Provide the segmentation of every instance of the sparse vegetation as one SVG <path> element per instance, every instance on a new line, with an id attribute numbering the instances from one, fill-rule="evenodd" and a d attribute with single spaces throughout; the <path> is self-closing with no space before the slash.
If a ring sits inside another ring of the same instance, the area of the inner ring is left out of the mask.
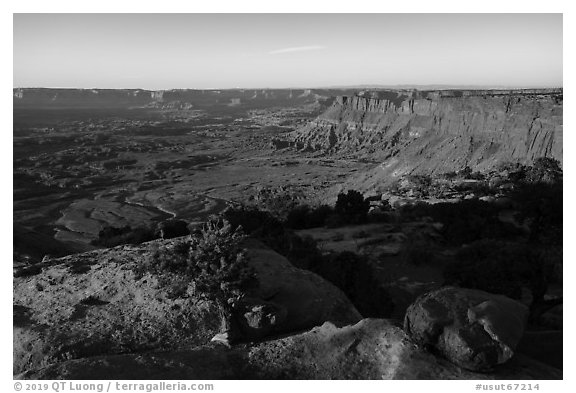
<path id="1" fill-rule="evenodd" d="M 233 324 L 233 308 L 238 301 L 245 296 L 246 292 L 259 284 L 254 271 L 247 263 L 246 254 L 241 245 L 244 236 L 240 228 L 235 228 L 226 220 L 210 219 L 200 233 L 185 240 L 181 240 L 170 246 L 163 246 L 154 251 L 150 257 L 139 267 L 136 273 L 141 276 L 146 273 L 150 273 L 159 278 L 160 284 L 166 287 L 171 297 L 179 297 L 191 294 L 213 301 L 218 308 L 222 324 L 222 332 L 230 333 L 229 339 L 233 339 L 235 331 Z"/>
<path id="2" fill-rule="evenodd" d="M 129 226 L 118 228 L 107 226 L 98 233 L 98 239 L 92 241 L 92 244 L 105 247 L 113 247 L 124 244 L 138 244 L 152 240 L 158 237 L 155 233 L 154 229 L 147 227 L 140 227 L 132 228 Z"/>
<path id="3" fill-rule="evenodd" d="M 402 257 L 406 263 L 416 266 L 431 265 L 435 263 L 436 259 L 436 252 L 438 247 L 430 240 L 416 234 L 410 234 L 402 245 Z"/>
<path id="4" fill-rule="evenodd" d="M 309 269 L 331 282 L 342 290 L 354 304 L 358 310 L 364 317 L 383 318 L 390 317 L 394 306 L 390 296 L 386 290 L 375 275 L 375 271 L 367 257 L 346 251 L 327 256 L 323 258 L 314 266 Z"/>
<path id="5" fill-rule="evenodd" d="M 317 207 L 311 207 L 307 205 L 299 205 L 288 213 L 286 221 L 286 226 L 293 229 L 306 229 L 325 226 L 327 219 L 333 213 L 334 209 L 327 205 L 321 205 Z"/>
<path id="6" fill-rule="evenodd" d="M 90 244 L 106 247 L 113 247 L 125 244 L 139 244 L 160 238 L 167 239 L 183 236 L 190 234 L 188 227 L 186 222 L 181 220 L 168 220 L 157 223 L 155 226 L 142 226 L 134 228 L 130 226 L 126 226 L 118 228 L 109 226 L 105 226 L 98 234 L 98 239 L 93 240 Z"/>
<path id="7" fill-rule="evenodd" d="M 389 295 L 374 276 L 374 270 L 367 258 L 350 252 L 335 254 L 324 255 L 315 240 L 309 236 L 305 237 L 298 236 L 270 214 L 253 208 L 240 207 L 236 209 L 230 209 L 224 214 L 234 225 L 250 228 L 246 232 L 251 236 L 255 237 L 289 260 L 294 266 L 311 271 L 326 279 L 344 291 L 349 298 L 363 315 L 377 317 L 388 317 L 392 310 L 392 305 Z M 360 238 L 369 236 L 366 232 L 359 231 L 356 236 Z M 332 240 L 337 241 L 344 237 L 340 234 L 336 234 Z"/>
<path id="8" fill-rule="evenodd" d="M 370 205 L 369 201 L 365 200 L 363 196 L 360 192 L 353 190 L 349 190 L 346 194 L 342 193 L 338 194 L 334 210 L 346 223 L 360 223 L 365 221 Z"/>
<path id="9" fill-rule="evenodd" d="M 453 263 L 448 265 L 443 273 L 447 283 L 470 288 L 482 289 L 489 292 L 502 294 L 515 299 L 520 299 L 522 295 L 522 287 L 527 287 L 531 293 L 533 306 L 542 303 L 550 281 L 554 276 L 554 263 L 537 248 L 520 243 L 511 243 L 498 240 L 480 240 L 469 245 L 458 252 Z"/>

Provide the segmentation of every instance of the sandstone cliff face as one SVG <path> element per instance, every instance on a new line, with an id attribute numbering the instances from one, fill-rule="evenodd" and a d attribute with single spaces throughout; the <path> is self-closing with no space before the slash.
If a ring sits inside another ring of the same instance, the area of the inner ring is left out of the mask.
<path id="1" fill-rule="evenodd" d="M 292 133 L 289 137 L 294 144 L 308 150 L 318 150 L 330 154 L 336 154 L 374 160 L 382 163 L 369 177 L 377 176 L 384 179 L 411 173 L 441 173 L 460 169 L 469 165 L 473 170 L 486 171 L 505 161 L 532 163 L 537 157 L 552 157 L 562 161 L 562 89 L 549 89 L 540 91 L 449 91 L 415 92 L 405 91 L 368 93 L 345 97 L 339 97 L 327 111 L 303 128 Z"/>

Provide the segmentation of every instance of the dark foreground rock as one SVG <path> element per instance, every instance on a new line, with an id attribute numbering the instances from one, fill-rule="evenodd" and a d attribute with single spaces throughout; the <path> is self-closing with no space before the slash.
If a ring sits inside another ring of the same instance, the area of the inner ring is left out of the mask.
<path id="1" fill-rule="evenodd" d="M 422 350 L 411 341 L 401 328 L 390 321 L 365 319 L 355 325 L 339 328 L 328 322 L 305 333 L 251 345 L 242 345 L 230 348 L 215 343 L 191 349 L 163 352 L 103 356 L 67 361 L 18 375 L 19 379 L 269 379 L 525 379 L 562 379 L 561 371 L 526 358 L 516 356 L 506 364 L 496 367 L 492 373 L 477 373 L 464 370 L 453 364 Z"/>
<path id="2" fill-rule="evenodd" d="M 207 343 L 219 331 L 220 321 L 215 305 L 191 295 L 173 298 L 169 288 L 159 285 L 158 280 L 149 274 L 137 278 L 131 269 L 150 254 L 153 242 L 138 246 L 124 246 L 75 255 L 53 260 L 31 275 L 16 277 L 13 285 L 14 319 L 13 369 L 15 374 L 78 358 L 148 351 L 169 350 L 197 347 Z M 340 290 L 315 274 L 295 268 L 284 257 L 253 243 L 249 249 L 250 263 L 256 270 L 261 286 L 252 297 L 257 300 L 241 313 L 246 322 L 244 331 L 258 339 L 267 335 L 302 331 L 331 320 L 342 325 L 358 322 L 361 316 Z"/>
<path id="3" fill-rule="evenodd" d="M 418 298 L 407 310 L 403 327 L 415 342 L 441 354 L 452 362 L 464 368 L 477 371 L 491 370 L 495 366 L 506 362 L 514 356 L 514 351 L 522 337 L 528 316 L 528 308 L 522 304 L 506 297 L 477 290 L 447 287 L 426 294 Z"/>

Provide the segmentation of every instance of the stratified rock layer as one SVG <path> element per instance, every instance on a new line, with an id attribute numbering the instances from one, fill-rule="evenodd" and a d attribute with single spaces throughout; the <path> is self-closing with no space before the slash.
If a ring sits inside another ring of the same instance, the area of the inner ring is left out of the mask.
<path id="1" fill-rule="evenodd" d="M 562 126 L 563 94 L 562 89 L 542 90 L 492 91 L 439 91 L 429 92 L 407 91 L 369 92 L 348 97 L 339 97 L 328 110 L 304 127 L 290 134 L 289 139 L 293 145 L 308 151 L 314 150 L 334 154 L 357 157 L 382 162 L 380 166 L 356 181 L 358 188 L 369 188 L 368 184 L 382 183 L 409 173 L 442 173 L 457 170 L 467 166 L 474 170 L 485 171 L 493 168 L 500 163 L 509 161 L 530 164 L 538 157 L 552 157 L 562 162 Z"/>

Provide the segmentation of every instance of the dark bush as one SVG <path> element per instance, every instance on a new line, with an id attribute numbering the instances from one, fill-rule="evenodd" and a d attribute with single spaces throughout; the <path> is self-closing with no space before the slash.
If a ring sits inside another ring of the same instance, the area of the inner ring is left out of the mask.
<path id="1" fill-rule="evenodd" d="M 400 213 L 404 221 L 420 219 L 424 217 L 431 217 L 434 221 L 444 223 L 442 233 L 449 244 L 458 245 L 471 242 L 485 238 L 516 238 L 524 233 L 509 223 L 501 222 L 498 217 L 500 209 L 493 204 L 477 200 L 464 200 L 457 203 L 439 203 L 435 204 L 419 203 L 409 206 L 403 207 Z"/>
<path id="2" fill-rule="evenodd" d="M 468 179 L 472 173 L 472 169 L 469 167 L 467 166 L 462 169 L 457 171 L 457 176 L 464 179 Z"/>
<path id="3" fill-rule="evenodd" d="M 435 263 L 436 259 L 435 251 L 437 247 L 432 241 L 416 234 L 410 234 L 402 246 L 402 257 L 405 263 L 417 266 L 431 265 Z"/>
<path id="4" fill-rule="evenodd" d="M 427 175 L 410 175 L 406 177 L 407 183 L 406 190 L 411 192 L 414 196 L 419 197 L 428 197 L 429 193 L 432 183 L 432 178 Z"/>
<path id="5" fill-rule="evenodd" d="M 106 247 L 113 247 L 125 244 L 138 244 L 156 239 L 155 231 L 148 227 L 137 227 L 133 229 L 129 226 L 119 228 L 106 226 L 99 232 L 98 239 L 93 240 L 90 244 Z"/>
<path id="6" fill-rule="evenodd" d="M 495 240 L 482 240 L 473 243 L 461 249 L 455 257 L 455 261 L 447 265 L 444 271 L 444 277 L 447 284 L 483 290 L 488 292 L 502 294 L 515 299 L 520 299 L 522 294 L 522 286 L 530 289 L 534 301 L 540 301 L 545 294 L 549 279 L 552 273 L 551 267 L 546 261 L 538 250 L 523 243 L 511 243 Z"/>
<path id="7" fill-rule="evenodd" d="M 307 223 L 308 217 L 310 213 L 310 207 L 306 205 L 302 205 L 296 207 L 289 212 L 286 219 L 285 225 L 290 228 L 299 229 L 308 228 Z"/>
<path id="8" fill-rule="evenodd" d="M 230 208 L 223 213 L 223 217 L 235 228 L 241 226 L 244 232 L 255 237 L 268 236 L 274 236 L 282 233 L 284 229 L 281 221 L 269 212 L 261 210 L 256 207 L 248 206 L 238 206 L 240 207 Z"/>
<path id="9" fill-rule="evenodd" d="M 336 228 L 342 226 L 346 224 L 345 219 L 338 214 L 334 213 L 333 214 L 329 214 L 326 218 L 325 222 L 325 226 L 328 228 Z"/>
<path id="10" fill-rule="evenodd" d="M 536 158 L 533 165 L 527 168 L 525 180 L 530 183 L 548 183 L 550 184 L 557 183 L 562 180 L 563 173 L 558 160 L 546 157 Z"/>
<path id="11" fill-rule="evenodd" d="M 393 305 L 390 295 L 375 276 L 374 268 L 370 264 L 367 258 L 351 252 L 346 251 L 325 257 L 309 269 L 326 279 L 341 289 L 353 303 L 361 314 L 365 317 L 384 318 L 391 316 L 393 309 Z"/>
<path id="12" fill-rule="evenodd" d="M 320 227 L 324 226 L 329 215 L 333 213 L 333 209 L 329 206 L 323 205 L 314 208 L 306 205 L 300 205 L 289 212 L 285 224 L 288 228 L 297 229 L 306 229 Z"/>
<path id="13" fill-rule="evenodd" d="M 268 212 L 281 221 L 285 221 L 289 213 L 304 202 L 305 196 L 302 191 L 280 186 L 279 188 L 261 188 L 252 199 L 252 203 L 260 210 Z"/>
<path id="14" fill-rule="evenodd" d="M 386 317 L 391 315 L 392 303 L 385 289 L 381 287 L 374 277 L 374 272 L 367 259 L 352 253 L 344 253 L 333 256 L 324 255 L 313 238 L 297 236 L 294 232 L 284 227 L 281 222 L 274 217 L 268 212 L 262 212 L 256 208 L 242 208 L 230 209 L 225 213 L 225 217 L 230 220 L 232 227 L 239 227 L 246 228 L 247 233 L 263 242 L 275 251 L 284 256 L 296 267 L 314 272 L 341 288 L 364 316 Z"/>
<path id="15" fill-rule="evenodd" d="M 330 206 L 326 205 L 322 205 L 312 208 L 307 222 L 308 227 L 311 228 L 325 226 L 326 220 L 329 215 L 333 213 L 334 209 Z"/>
<path id="16" fill-rule="evenodd" d="M 370 207 L 370 202 L 364 199 L 363 195 L 359 192 L 354 190 L 348 190 L 347 194 L 342 193 L 338 194 L 335 208 L 335 212 L 344 220 L 348 223 L 360 223 L 366 221 L 366 216 Z"/>
<path id="17" fill-rule="evenodd" d="M 232 312 L 235 305 L 250 289 L 258 286 L 258 281 L 254 270 L 248 266 L 245 250 L 240 246 L 244 236 L 239 228 L 233 229 L 229 222 L 212 219 L 206 223 L 204 228 L 198 234 L 169 246 L 159 248 L 141 265 L 134 270 L 138 277 L 148 272 L 158 277 L 160 284 L 166 287 L 171 297 L 181 297 L 186 295 L 192 285 L 192 292 L 198 296 L 214 301 L 220 314 L 222 325 L 222 333 L 235 334 L 232 317 Z"/>
<path id="18" fill-rule="evenodd" d="M 284 256 L 294 265 L 301 268 L 306 269 L 318 258 L 321 258 L 321 253 L 318 249 L 315 241 L 311 238 L 301 238 L 288 229 L 275 217 L 271 213 L 252 207 L 239 207 L 237 208 L 229 209 L 224 213 L 224 217 L 230 222 L 233 228 L 241 226 L 245 233 L 261 241 L 275 251 Z"/>
<path id="19" fill-rule="evenodd" d="M 519 218 L 529 221 L 530 235 L 529 240 L 531 244 L 535 244 L 561 246 L 563 242 L 563 186 L 561 182 L 556 184 L 546 183 L 524 183 L 518 186 L 510 195 L 516 206 L 519 212 Z"/>
<path id="20" fill-rule="evenodd" d="M 185 236 L 190 234 L 188 227 L 188 223 L 182 220 L 171 219 L 163 221 L 157 224 L 155 230 L 155 238 L 169 239 L 177 237 Z"/>

